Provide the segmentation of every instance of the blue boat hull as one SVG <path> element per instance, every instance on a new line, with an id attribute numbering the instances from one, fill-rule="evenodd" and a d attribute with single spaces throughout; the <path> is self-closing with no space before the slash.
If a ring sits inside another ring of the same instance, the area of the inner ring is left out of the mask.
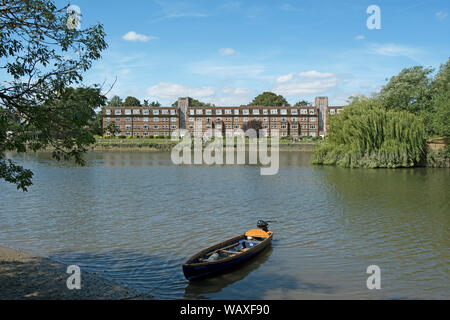
<path id="1" fill-rule="evenodd" d="M 199 263 L 192 263 L 198 258 L 206 253 L 231 243 L 244 239 L 244 236 L 237 237 L 221 244 L 203 251 L 190 259 L 187 263 L 183 265 L 183 273 L 188 280 L 194 280 L 201 279 L 223 273 L 228 271 L 251 259 L 271 245 L 273 236 L 273 232 L 270 237 L 248 251 L 237 256 L 215 262 Z"/>

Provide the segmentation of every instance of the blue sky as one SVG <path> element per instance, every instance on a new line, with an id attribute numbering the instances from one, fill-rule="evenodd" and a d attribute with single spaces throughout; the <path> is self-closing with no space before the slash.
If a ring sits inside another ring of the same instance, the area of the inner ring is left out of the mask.
<path id="1" fill-rule="evenodd" d="M 118 79 L 109 95 L 132 96 L 169 105 L 180 96 L 191 96 L 200 100 L 224 106 L 246 104 L 262 91 L 272 91 L 285 96 L 291 104 L 303 99 L 312 101 L 315 96 L 327 95 L 333 105 L 344 104 L 350 95 L 369 94 L 379 90 L 386 80 L 406 67 L 417 65 L 438 67 L 450 57 L 450 0 L 415 0 L 293 1 L 214 1 L 166 1 L 132 0 L 128 1 L 76 0 L 72 4 L 80 6 L 82 14 L 82 27 L 101 21 L 105 27 L 109 47 L 86 75 L 85 84 L 105 83 L 105 88 Z M 381 30 L 368 30 L 366 23 L 370 15 L 365 11 L 373 3 L 381 8 Z M 58 6 L 67 5 L 66 1 L 57 1 Z"/>

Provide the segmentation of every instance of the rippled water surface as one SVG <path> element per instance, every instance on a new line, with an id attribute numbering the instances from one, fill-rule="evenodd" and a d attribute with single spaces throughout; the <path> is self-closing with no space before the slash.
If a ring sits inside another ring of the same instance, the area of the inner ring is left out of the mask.
<path id="1" fill-rule="evenodd" d="M 450 171 L 446 169 L 359 170 L 311 166 L 309 153 L 286 152 L 280 154 L 281 168 L 277 176 L 260 176 L 259 168 L 254 166 L 219 166 L 209 167 L 173 166 L 167 153 L 93 153 L 88 155 L 88 166 L 82 167 L 52 161 L 49 155 L 15 156 L 16 160 L 35 171 L 34 185 L 27 194 L 4 182 L 0 181 L 0 245 L 24 249 L 70 264 L 78 264 L 84 269 L 100 272 L 107 277 L 160 298 L 219 299 L 316 299 L 357 298 L 381 299 L 394 298 L 450 298 L 449 254 L 450 200 Z M 273 247 L 233 272 L 208 280 L 190 283 L 184 279 L 180 264 L 199 250 L 240 234 L 254 227 L 259 218 L 278 220 L 270 226 L 275 233 Z M 368 265 L 381 266 L 382 290 L 369 292 L 366 285 Z"/>

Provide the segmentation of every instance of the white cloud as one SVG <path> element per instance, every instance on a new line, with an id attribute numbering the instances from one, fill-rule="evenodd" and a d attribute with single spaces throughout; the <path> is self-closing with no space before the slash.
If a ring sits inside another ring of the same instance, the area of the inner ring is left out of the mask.
<path id="1" fill-rule="evenodd" d="M 213 62 L 203 62 L 199 63 L 195 63 L 189 66 L 188 69 L 191 73 L 196 74 L 205 75 L 224 78 L 256 78 L 260 76 L 265 70 L 264 66 L 260 65 L 223 65 L 217 64 Z"/>
<path id="2" fill-rule="evenodd" d="M 383 56 L 396 57 L 404 56 L 409 58 L 413 60 L 417 60 L 417 58 L 422 52 L 422 50 L 416 48 L 405 46 L 394 44 L 370 44 L 368 47 L 369 53 L 375 54 Z"/>
<path id="3" fill-rule="evenodd" d="M 277 83 L 284 83 L 293 79 L 294 75 L 295 74 L 289 74 L 287 75 L 279 76 L 276 80 Z"/>
<path id="4" fill-rule="evenodd" d="M 332 77 L 335 75 L 331 73 L 321 73 L 315 70 L 310 70 L 312 71 L 302 72 L 298 74 L 299 77 L 314 78 L 327 78 Z"/>
<path id="5" fill-rule="evenodd" d="M 151 40 L 155 40 L 159 39 L 158 37 L 143 35 L 144 34 L 139 34 L 133 31 L 131 31 L 129 32 L 123 36 L 123 39 L 127 41 L 132 41 L 137 42 L 135 41 L 143 42 L 147 42 Z"/>
<path id="6" fill-rule="evenodd" d="M 365 38 L 365 36 L 363 35 L 357 35 L 357 36 L 353 38 L 356 40 L 364 40 Z"/>
<path id="7" fill-rule="evenodd" d="M 444 20 L 448 15 L 448 13 L 444 11 L 440 11 L 436 13 L 436 18 L 440 20 Z"/>
<path id="8" fill-rule="evenodd" d="M 202 98 L 214 96 L 216 92 L 215 88 L 210 87 L 206 87 L 192 88 L 177 84 L 161 82 L 156 85 L 150 87 L 145 91 L 149 96 L 154 97 L 160 99 L 176 99 L 180 97 L 184 97 L 189 96 L 195 98 Z"/>
<path id="9" fill-rule="evenodd" d="M 222 48 L 217 51 L 222 55 L 227 56 L 235 54 L 237 52 L 234 49 L 230 48 Z"/>
<path id="10" fill-rule="evenodd" d="M 306 95 L 319 94 L 324 92 L 329 89 L 337 86 L 338 82 L 338 78 L 332 73 L 321 73 L 312 69 L 311 71 L 302 72 L 297 75 L 297 78 L 285 76 L 279 77 L 277 80 L 278 84 L 275 85 L 272 90 L 278 94 L 289 96 L 299 96 Z M 282 83 L 278 80 L 282 78 Z"/>

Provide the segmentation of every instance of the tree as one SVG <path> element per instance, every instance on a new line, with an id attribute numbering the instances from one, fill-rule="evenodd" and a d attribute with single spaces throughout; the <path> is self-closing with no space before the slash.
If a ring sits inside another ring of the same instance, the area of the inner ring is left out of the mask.
<path id="1" fill-rule="evenodd" d="M 121 104 L 124 106 L 132 107 L 136 107 L 141 106 L 141 104 L 140 102 L 137 98 L 130 96 L 125 99 L 125 101 Z"/>
<path id="2" fill-rule="evenodd" d="M 262 122 L 259 120 L 254 120 L 255 119 L 248 121 L 249 122 L 243 124 L 242 129 L 245 132 L 250 129 L 252 129 L 256 131 L 258 139 L 259 137 L 259 131 L 264 128 L 263 127 Z"/>
<path id="3" fill-rule="evenodd" d="M 309 107 L 313 105 L 309 102 L 304 100 L 302 100 L 298 102 L 293 106 L 298 107 Z"/>
<path id="4" fill-rule="evenodd" d="M 416 66 L 404 69 L 397 75 L 392 77 L 388 83 L 383 87 L 379 95 L 380 100 L 384 107 L 388 109 L 400 110 L 404 110 L 419 114 L 429 110 L 432 92 L 431 89 L 432 79 L 430 76 L 434 69 L 430 68 L 425 68 L 421 66 Z"/>
<path id="5" fill-rule="evenodd" d="M 158 101 L 154 101 L 150 103 L 150 107 L 160 107 L 161 105 Z"/>
<path id="6" fill-rule="evenodd" d="M 0 8 L 0 68 L 4 71 L 0 87 L 0 178 L 17 185 L 18 189 L 26 190 L 32 183 L 33 172 L 5 159 L 5 151 L 25 152 L 27 148 L 35 151 L 50 146 L 54 149 L 53 156 L 57 159 L 67 159 L 74 158 L 77 163 L 83 164 L 82 154 L 86 151 L 86 146 L 95 141 L 88 125 L 94 115 L 94 109 L 105 102 L 98 87 L 74 89 L 68 87 L 82 83 L 83 78 L 82 74 L 90 68 L 93 62 L 101 57 L 101 52 L 107 48 L 103 26 L 99 24 L 85 29 L 78 29 L 71 24 L 67 8 L 57 9 L 52 0 L 2 0 Z"/>
<path id="7" fill-rule="evenodd" d="M 145 107 L 149 107 L 149 101 L 148 100 L 144 100 L 144 102 L 143 106 Z"/>
<path id="8" fill-rule="evenodd" d="M 115 95 L 117 96 L 114 96 L 108 101 L 108 105 L 112 107 L 118 107 L 122 106 L 122 100 L 119 96 Z"/>
<path id="9" fill-rule="evenodd" d="M 248 105 L 251 106 L 289 106 L 289 104 L 284 97 L 280 95 L 276 95 L 275 93 L 269 92 L 265 92 L 254 98 L 254 100 Z"/>
<path id="10" fill-rule="evenodd" d="M 387 168 L 412 167 L 418 164 L 424 157 L 426 132 L 422 118 L 407 111 L 386 110 L 377 99 L 360 98 L 360 100 L 345 108 L 343 112 L 330 118 L 329 123 L 329 142 L 316 149 L 312 161 L 316 164 L 336 165 L 344 167 Z"/>
<path id="11" fill-rule="evenodd" d="M 121 133 L 121 131 L 120 129 L 114 121 L 109 124 L 109 125 L 105 127 L 104 132 L 104 133 L 108 133 L 109 132 L 114 139 L 116 136 L 116 134 Z"/>

